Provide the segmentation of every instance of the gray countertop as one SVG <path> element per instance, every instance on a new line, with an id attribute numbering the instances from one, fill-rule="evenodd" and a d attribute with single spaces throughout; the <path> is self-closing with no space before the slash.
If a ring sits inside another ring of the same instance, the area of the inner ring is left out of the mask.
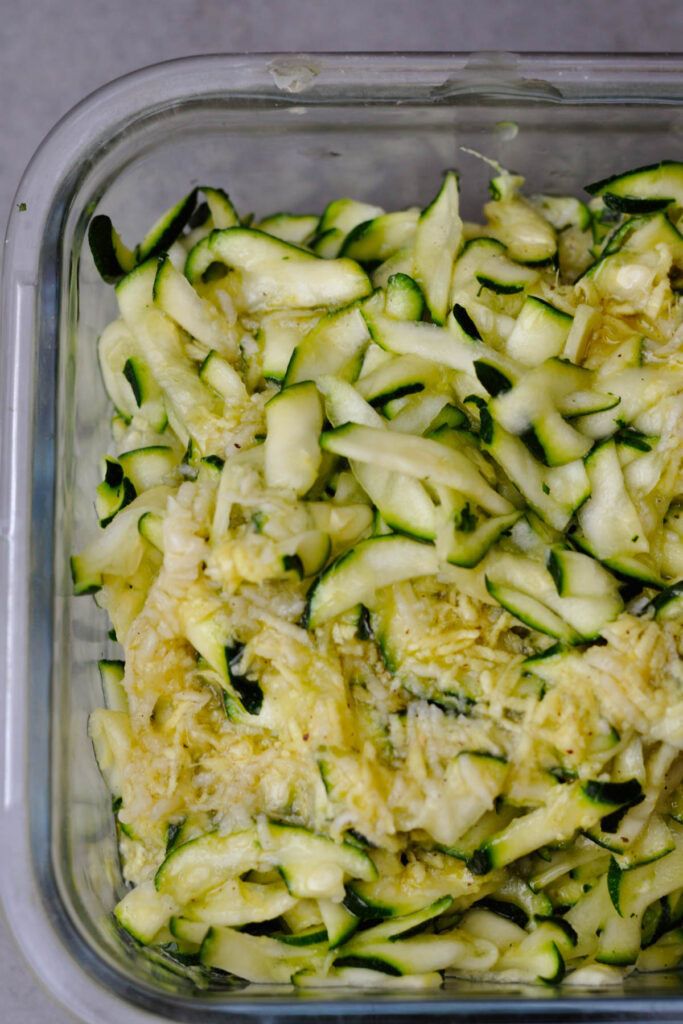
<path id="1" fill-rule="evenodd" d="M 3 144 L 0 148 L 0 223 L 5 218 L 24 166 L 47 131 L 73 104 L 105 82 L 144 65 L 175 57 L 212 52 L 266 51 L 421 50 L 602 51 L 611 52 L 663 50 L 683 40 L 683 5 L 680 0 L 544 0 L 476 0 L 303 0 L 120 0 L 113 4 L 106 0 L 34 0 L 30 3 L 14 4 L 0 35 L 0 94 L 3 98 L 1 119 Z M 21 959 L 0 918 L 0 1019 L 6 1024 L 63 1024 L 70 1018 L 43 992 Z"/>

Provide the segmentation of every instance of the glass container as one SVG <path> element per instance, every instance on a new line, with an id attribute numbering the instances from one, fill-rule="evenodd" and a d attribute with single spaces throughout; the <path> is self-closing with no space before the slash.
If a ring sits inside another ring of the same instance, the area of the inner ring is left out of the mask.
<path id="1" fill-rule="evenodd" d="M 225 186 L 239 210 L 313 212 L 336 196 L 351 195 L 389 208 L 424 203 L 435 194 L 444 168 L 461 168 L 465 216 L 476 216 L 485 198 L 489 169 L 461 149 L 469 146 L 525 175 L 530 191 L 580 192 L 581 186 L 620 169 L 683 155 L 683 58 L 674 56 L 601 56 L 481 54 L 216 56 L 169 62 L 122 78 L 83 100 L 47 137 L 24 174 L 10 218 L 2 284 L 0 530 L 1 754 L 4 773 L 0 828 L 0 890 L 12 931 L 36 975 L 61 1003 L 84 1020 L 125 1024 L 159 1018 L 198 1022 L 284 1014 L 300 1016 L 446 1016 L 453 1019 L 618 1021 L 683 1017 L 683 989 L 676 975 L 633 976 L 622 988 L 593 990 L 475 984 L 452 979 L 428 996 L 356 991 L 300 993 L 274 988 L 198 989 L 118 937 L 109 912 L 122 891 L 110 797 L 98 773 L 86 731 L 88 713 L 103 702 L 96 662 L 108 654 L 106 618 L 91 599 L 72 597 L 68 557 L 95 529 L 92 503 L 100 454 L 108 449 L 110 412 L 97 367 L 96 339 L 115 310 L 114 293 L 99 280 L 84 238 L 93 210 L 109 213 L 127 242 L 194 184 Z"/>

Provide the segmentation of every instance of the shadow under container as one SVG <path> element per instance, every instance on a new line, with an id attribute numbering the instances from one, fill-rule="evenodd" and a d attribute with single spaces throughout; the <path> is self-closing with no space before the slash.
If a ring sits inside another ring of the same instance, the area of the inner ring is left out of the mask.
<path id="1" fill-rule="evenodd" d="M 449 978 L 442 990 L 425 993 L 311 992 L 246 987 L 200 991 L 121 940 L 112 926 L 110 910 L 123 893 L 110 800 L 97 769 L 86 729 L 89 712 L 102 703 L 96 660 L 107 655 L 107 620 L 90 599 L 72 597 L 68 558 L 95 530 L 92 502 L 101 454 L 108 449 L 110 408 L 100 380 L 95 349 L 99 332 L 115 314 L 114 294 L 99 279 L 83 238 L 94 210 L 109 213 L 127 242 L 195 184 L 225 186 L 240 211 L 320 211 L 331 198 L 349 195 L 390 208 L 426 203 L 436 192 L 444 169 L 461 167 L 464 215 L 476 218 L 486 197 L 487 168 L 460 149 L 470 146 L 525 176 L 528 190 L 580 194 L 581 186 L 619 170 L 683 155 L 683 58 L 662 56 L 360 55 L 211 56 L 172 62 L 129 75 L 91 95 L 49 134 L 26 171 L 10 218 L 2 290 L 0 553 L 0 606 L 3 784 L 0 829 L 0 891 L 15 938 L 39 979 L 63 1005 L 86 1021 L 117 1024 L 164 1019 L 206 1022 L 286 1015 L 342 1018 L 351 1015 L 505 1021 L 570 1021 L 683 1020 L 683 986 L 676 974 L 633 977 L 620 989 L 586 990 L 476 984 Z"/>

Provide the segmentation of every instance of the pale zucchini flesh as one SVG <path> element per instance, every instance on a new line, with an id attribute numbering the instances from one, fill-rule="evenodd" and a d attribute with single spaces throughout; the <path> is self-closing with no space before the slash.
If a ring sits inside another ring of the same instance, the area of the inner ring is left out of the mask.
<path id="1" fill-rule="evenodd" d="M 311 488 L 316 478 L 321 459 L 318 437 L 322 427 L 322 409 L 319 395 L 313 383 L 305 382 L 285 389 L 271 400 L 266 409 L 268 432 L 265 445 L 265 475 L 269 486 L 291 488 L 296 494 L 303 494 Z"/>

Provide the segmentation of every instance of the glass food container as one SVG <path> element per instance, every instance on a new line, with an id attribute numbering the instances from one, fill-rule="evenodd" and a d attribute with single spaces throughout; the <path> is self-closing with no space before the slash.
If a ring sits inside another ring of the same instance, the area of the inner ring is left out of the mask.
<path id="1" fill-rule="evenodd" d="M 109 795 L 97 769 L 85 728 L 89 711 L 102 703 L 96 660 L 107 655 L 106 617 L 89 598 L 72 598 L 68 557 L 94 529 L 92 502 L 100 454 L 108 449 L 110 412 L 97 367 L 96 338 L 115 311 L 114 294 L 99 279 L 83 237 L 94 209 L 109 213 L 127 242 L 195 183 L 226 186 L 239 210 L 320 210 L 330 198 L 349 194 L 390 208 L 425 202 L 434 195 L 444 168 L 461 167 L 465 216 L 476 216 L 487 193 L 488 169 L 459 148 L 470 146 L 526 176 L 530 191 L 579 192 L 582 185 L 621 169 L 683 155 L 683 58 L 671 56 L 605 57 L 434 54 L 210 56 L 171 62 L 132 74 L 96 92 L 72 111 L 47 137 L 25 173 L 10 220 L 2 288 L 0 551 L 0 605 L 3 785 L 0 830 L 0 889 L 12 931 L 36 974 L 61 1003 L 86 1021 L 126 1023 L 162 1018 L 198 1022 L 284 1014 L 304 1016 L 401 1015 L 496 1020 L 630 1020 L 683 1018 L 683 988 L 673 974 L 630 978 L 622 989 L 585 990 L 475 984 L 454 979 L 427 996 L 356 991 L 303 993 L 266 987 L 198 988 L 118 937 L 109 911 L 123 892 Z"/>

